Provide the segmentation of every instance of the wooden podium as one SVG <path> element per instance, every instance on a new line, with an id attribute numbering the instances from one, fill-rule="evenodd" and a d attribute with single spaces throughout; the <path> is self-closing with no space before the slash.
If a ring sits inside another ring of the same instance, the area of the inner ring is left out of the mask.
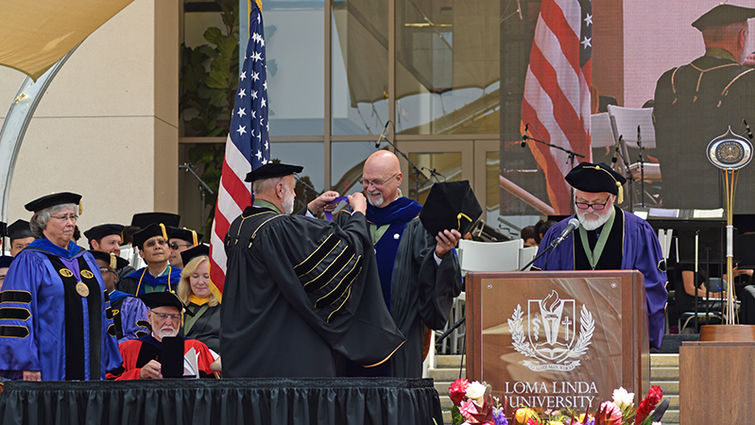
<path id="1" fill-rule="evenodd" d="M 493 395 L 498 396 L 509 417 L 515 408 L 524 405 L 546 409 L 596 410 L 601 401 L 610 400 L 614 389 L 622 386 L 635 394 L 636 403 L 649 388 L 649 363 L 647 309 L 642 275 L 637 271 L 560 271 L 556 272 L 516 272 L 470 273 L 466 275 L 467 365 L 467 379 L 484 381 L 492 386 Z"/>

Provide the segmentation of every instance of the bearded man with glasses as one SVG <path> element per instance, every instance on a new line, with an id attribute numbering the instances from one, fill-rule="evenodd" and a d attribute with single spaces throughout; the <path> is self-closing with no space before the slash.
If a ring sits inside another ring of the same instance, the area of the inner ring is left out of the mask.
<path id="1" fill-rule="evenodd" d="M 660 347 L 664 332 L 664 311 L 667 299 L 666 285 L 667 281 L 665 263 L 656 234 L 650 225 L 644 220 L 631 213 L 627 213 L 614 204 L 623 202 L 623 185 L 627 180 L 604 163 L 595 164 L 583 162 L 570 171 L 564 179 L 574 188 L 574 197 L 576 216 L 580 224 L 580 228 L 570 234 L 548 254 L 540 257 L 534 264 L 531 270 L 638 270 L 644 275 L 648 316 L 650 345 Z M 562 234 L 572 216 L 561 221 L 547 231 L 540 245 L 539 252 L 548 249 L 552 242 Z"/>

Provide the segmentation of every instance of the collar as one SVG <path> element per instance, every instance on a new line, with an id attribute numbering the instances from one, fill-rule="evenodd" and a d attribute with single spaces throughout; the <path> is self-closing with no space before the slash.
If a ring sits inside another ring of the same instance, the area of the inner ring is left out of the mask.
<path id="1" fill-rule="evenodd" d="M 418 216 L 423 206 L 412 199 L 402 196 L 393 201 L 385 207 L 381 208 L 375 207 L 368 203 L 366 213 L 366 217 L 369 222 L 379 226 L 396 223 L 406 223 Z"/>
<path id="2" fill-rule="evenodd" d="M 67 249 L 64 249 L 45 238 L 35 239 L 29 246 L 36 249 L 48 252 L 59 257 L 70 259 L 83 250 L 83 248 L 79 247 L 74 241 L 69 241 Z"/>
<path id="3" fill-rule="evenodd" d="M 732 53 L 722 48 L 713 47 L 706 49 L 705 56 L 710 56 L 723 59 L 729 59 L 733 61 L 738 62 Z"/>
<path id="4" fill-rule="evenodd" d="M 189 298 L 189 303 L 192 303 L 201 306 L 209 302 L 209 298 L 200 298 L 192 294 Z"/>
<path id="5" fill-rule="evenodd" d="M 282 214 L 282 212 L 272 203 L 268 201 L 263 199 L 255 198 L 253 205 L 255 207 L 267 208 L 272 210 L 278 213 L 278 214 Z"/>

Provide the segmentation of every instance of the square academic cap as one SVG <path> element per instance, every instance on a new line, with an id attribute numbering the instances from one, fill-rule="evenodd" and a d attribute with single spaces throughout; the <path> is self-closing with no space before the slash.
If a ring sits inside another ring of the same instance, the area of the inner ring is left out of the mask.
<path id="1" fill-rule="evenodd" d="M 420 214 L 420 219 L 430 234 L 435 235 L 439 232 L 446 229 L 456 229 L 463 235 L 468 231 L 481 215 L 482 210 L 467 180 L 462 181 L 435 183 L 432 187 Z"/>

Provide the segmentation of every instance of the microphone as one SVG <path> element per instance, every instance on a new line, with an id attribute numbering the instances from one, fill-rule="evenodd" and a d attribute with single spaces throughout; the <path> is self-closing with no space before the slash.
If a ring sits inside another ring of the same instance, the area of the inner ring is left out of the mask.
<path id="1" fill-rule="evenodd" d="M 621 135 L 620 134 L 619 139 L 614 150 L 614 153 L 611 160 L 612 164 L 614 164 L 617 162 L 620 145 L 620 144 L 623 139 L 623 135 Z"/>
<path id="2" fill-rule="evenodd" d="M 745 119 L 743 119 L 743 123 L 745 124 L 746 129 L 748 138 L 752 140 L 753 138 L 753 134 L 749 125 Z"/>
<path id="3" fill-rule="evenodd" d="M 522 135 L 522 139 L 521 146 L 522 148 L 526 147 L 526 141 L 528 138 L 527 133 L 529 125 L 529 123 L 526 123 L 525 125 L 524 134 Z"/>
<path id="4" fill-rule="evenodd" d="M 391 121 L 389 120 L 387 120 L 381 133 L 379 137 L 375 143 L 375 148 L 378 149 L 379 149 L 381 141 L 384 139 L 386 130 L 387 130 L 389 125 Z"/>
<path id="5" fill-rule="evenodd" d="M 571 233 L 578 228 L 579 228 L 580 224 L 579 220 L 576 218 L 571 218 L 568 223 L 567 227 L 563 230 L 559 237 L 552 242 L 550 246 L 555 248 L 558 245 Z"/>

